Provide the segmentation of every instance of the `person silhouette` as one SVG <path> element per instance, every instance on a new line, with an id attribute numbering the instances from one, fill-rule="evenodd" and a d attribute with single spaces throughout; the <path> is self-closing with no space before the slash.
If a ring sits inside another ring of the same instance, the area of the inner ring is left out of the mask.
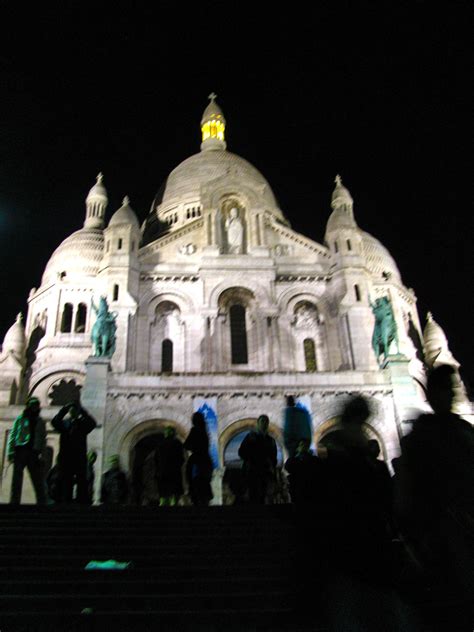
<path id="1" fill-rule="evenodd" d="M 470 424 L 452 411 L 456 374 L 454 368 L 448 365 L 440 365 L 429 372 L 427 380 L 427 399 L 434 413 L 421 415 L 414 423 L 412 431 L 401 440 L 401 456 L 397 464 L 397 473 L 395 479 L 395 513 L 402 532 L 413 547 L 430 576 L 447 584 L 457 599 L 464 599 L 466 604 L 465 615 L 469 611 L 471 617 L 474 591 L 474 548 L 472 542 L 472 533 L 474 498 L 474 430 Z M 461 616 L 463 610 L 458 608 L 452 616 Z"/>

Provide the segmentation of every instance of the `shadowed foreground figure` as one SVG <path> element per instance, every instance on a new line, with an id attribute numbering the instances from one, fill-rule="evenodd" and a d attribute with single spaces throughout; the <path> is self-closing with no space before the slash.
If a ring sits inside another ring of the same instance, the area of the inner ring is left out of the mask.
<path id="1" fill-rule="evenodd" d="M 268 434 L 269 418 L 265 415 L 261 415 L 257 421 L 257 430 L 249 432 L 244 439 L 239 449 L 238 453 L 243 462 L 243 469 L 249 494 L 249 501 L 253 504 L 265 504 L 275 478 L 275 470 L 277 463 L 277 449 L 275 440 Z"/>
<path id="2" fill-rule="evenodd" d="M 160 501 L 160 506 L 168 505 L 175 506 L 183 494 L 182 467 L 184 460 L 183 445 L 180 440 L 176 438 L 176 430 L 171 426 L 165 427 L 164 439 L 157 447 L 155 452 L 156 476 Z"/>
<path id="3" fill-rule="evenodd" d="M 289 458 L 285 464 L 285 468 L 289 475 L 289 481 L 291 501 L 298 504 L 303 503 L 315 503 L 322 498 L 326 485 L 324 478 L 325 464 L 314 454 L 310 448 L 310 441 L 307 439 L 302 439 L 299 443 L 295 456 Z"/>
<path id="4" fill-rule="evenodd" d="M 46 492 L 44 466 L 44 454 L 46 446 L 46 435 L 45 424 L 40 415 L 40 401 L 35 397 L 31 397 L 28 401 L 23 413 L 16 418 L 9 436 L 7 450 L 7 459 L 13 463 L 13 474 L 11 488 L 10 503 L 19 504 L 21 499 L 24 468 L 27 467 L 35 492 L 37 504 L 44 505 L 46 501 Z"/>
<path id="5" fill-rule="evenodd" d="M 192 417 L 192 428 L 184 444 L 184 448 L 192 453 L 187 462 L 186 469 L 186 473 L 191 500 L 194 505 L 208 505 L 213 497 L 211 486 L 211 482 L 213 467 L 212 461 L 209 455 L 209 442 L 204 415 L 199 412 L 195 412 Z"/>
<path id="6" fill-rule="evenodd" d="M 120 460 L 118 455 L 112 455 L 109 459 L 110 469 L 102 476 L 101 493 L 101 502 L 106 505 L 121 505 L 127 502 L 129 494 L 129 488 L 126 474 L 120 469 Z"/>
<path id="7" fill-rule="evenodd" d="M 454 599 L 464 602 L 464 608 L 458 606 L 452 614 L 453 621 L 457 619 L 460 625 L 465 624 L 467 629 L 474 624 L 474 544 L 474 429 L 469 423 L 452 412 L 456 374 L 452 367 L 443 365 L 434 369 L 428 376 L 427 397 L 434 413 L 421 415 L 414 423 L 412 432 L 401 440 L 402 454 L 397 464 L 397 474 L 395 478 L 395 503 L 396 515 L 402 531 L 411 544 L 432 581 L 446 586 Z"/>

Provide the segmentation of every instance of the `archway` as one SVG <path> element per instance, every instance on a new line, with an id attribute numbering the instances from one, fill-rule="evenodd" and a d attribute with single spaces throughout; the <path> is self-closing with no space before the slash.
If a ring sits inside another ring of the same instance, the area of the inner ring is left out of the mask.
<path id="1" fill-rule="evenodd" d="M 224 466 L 223 493 L 223 504 L 238 504 L 245 502 L 246 486 L 244 475 L 242 469 L 242 461 L 238 454 L 239 449 L 242 442 L 249 432 L 256 429 L 256 419 L 247 418 L 237 421 L 227 427 L 220 437 L 220 446 L 221 460 Z M 274 502 L 285 502 L 285 492 L 281 474 L 284 462 L 286 457 L 282 441 L 281 431 L 276 425 L 270 424 L 269 433 L 275 440 L 277 448 L 277 464 L 276 483 L 274 491 Z"/>
<path id="2" fill-rule="evenodd" d="M 128 469 L 131 483 L 132 499 L 133 504 L 153 504 L 158 501 L 158 492 L 155 480 L 155 469 L 154 454 L 157 447 L 164 438 L 165 427 L 171 426 L 175 429 L 177 438 L 184 442 L 185 433 L 179 425 L 174 422 L 166 420 L 153 420 L 140 424 L 135 428 L 123 439 L 120 452 L 122 462 L 128 462 Z"/>
<path id="3" fill-rule="evenodd" d="M 314 442 L 317 452 L 321 452 L 321 448 L 324 450 L 330 442 L 330 438 L 331 434 L 341 429 L 340 417 L 334 417 L 321 424 L 316 430 L 314 437 Z M 369 440 L 376 440 L 380 448 L 380 454 L 379 458 L 387 462 L 387 454 L 384 442 L 380 434 L 376 431 L 372 425 L 363 422 L 362 426 L 362 430 Z"/>

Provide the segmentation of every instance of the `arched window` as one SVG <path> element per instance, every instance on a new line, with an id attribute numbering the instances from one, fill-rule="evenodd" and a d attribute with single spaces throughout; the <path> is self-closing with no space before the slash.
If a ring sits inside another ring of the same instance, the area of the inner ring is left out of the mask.
<path id="1" fill-rule="evenodd" d="M 231 345 L 231 359 L 232 364 L 248 364 L 248 351 L 246 325 L 246 317 L 245 308 L 239 304 L 235 304 L 230 307 L 229 313 L 230 317 Z"/>
<path id="2" fill-rule="evenodd" d="M 316 372 L 317 368 L 315 349 L 315 345 L 314 340 L 310 338 L 306 338 L 303 343 L 304 347 L 305 367 L 306 372 Z"/>
<path id="3" fill-rule="evenodd" d="M 63 308 L 60 328 L 60 332 L 67 333 L 71 332 L 72 327 L 73 307 L 71 303 L 66 303 Z"/>
<path id="4" fill-rule="evenodd" d="M 336 240 L 334 243 L 335 252 L 338 253 L 339 251 L 338 243 Z"/>
<path id="5" fill-rule="evenodd" d="M 173 344 L 171 340 L 165 339 L 162 343 L 162 364 L 161 371 L 165 373 L 171 373 L 173 370 Z"/>
<path id="6" fill-rule="evenodd" d="M 354 286 L 354 290 L 357 303 L 361 301 L 360 289 L 358 285 L 356 283 Z"/>
<path id="7" fill-rule="evenodd" d="M 76 314 L 75 321 L 74 331 L 77 333 L 84 333 L 86 328 L 87 306 L 83 303 L 79 303 Z"/>
<path id="8" fill-rule="evenodd" d="M 122 249 L 123 243 L 123 239 L 121 238 L 118 239 L 117 249 L 120 250 Z"/>
<path id="9" fill-rule="evenodd" d="M 351 251 L 352 249 L 352 247 L 350 239 L 347 239 L 346 241 L 348 250 Z"/>
<path id="10" fill-rule="evenodd" d="M 118 284 L 114 284 L 113 289 L 113 301 L 117 301 L 119 297 L 119 286 Z"/>

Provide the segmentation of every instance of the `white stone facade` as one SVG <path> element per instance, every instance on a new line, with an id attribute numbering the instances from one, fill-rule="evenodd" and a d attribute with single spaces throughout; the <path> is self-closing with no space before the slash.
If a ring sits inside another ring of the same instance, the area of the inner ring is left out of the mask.
<path id="1" fill-rule="evenodd" d="M 324 246 L 292 230 L 264 177 L 250 163 L 226 150 L 222 137 L 212 135 L 214 116 L 225 122 L 215 101 L 202 119 L 212 137 L 203 140 L 200 152 L 184 161 L 168 177 L 162 198 L 155 198 L 149 215 L 141 228 L 127 198 L 104 228 L 107 195 L 101 176 L 87 197 L 85 226 L 71 235 L 56 249 L 45 269 L 41 286 L 31 291 L 25 329 L 19 319 L 6 336 L 0 361 L 0 448 L 4 445 L 9 427 L 29 394 L 39 396 L 47 420 L 58 410 L 51 403 L 52 390 L 64 381 L 83 385 L 82 402 L 101 424 L 88 442 L 99 451 L 98 469 L 108 455 L 119 453 L 123 464 L 128 469 L 136 442 L 166 424 L 175 424 L 181 437 L 187 435 L 196 398 L 215 398 L 221 466 L 225 444 L 238 432 L 252 424 L 260 413 L 269 414 L 274 435 L 279 439 L 286 394 L 310 397 L 316 443 L 336 422 L 344 402 L 351 393 L 365 393 L 377 404 L 367 432 L 378 439 L 384 456 L 389 462 L 398 452 L 400 435 L 407 430 L 404 421 L 426 406 L 421 390 L 410 374 L 423 379 L 423 364 L 415 359 L 415 348 L 408 334 L 408 321 L 422 337 L 414 292 L 403 285 L 397 266 L 385 248 L 373 237 L 356 226 L 351 195 L 337 177 Z M 370 343 L 375 323 L 369 300 L 388 295 L 397 321 L 399 351 L 381 368 Z M 117 313 L 117 347 L 110 363 L 87 361 L 91 354 L 90 332 L 95 318 L 91 305 L 105 294 L 111 310 Z M 6 499 L 9 485 L 3 446 L 2 499 Z M 230 220 L 238 217 L 239 226 L 230 233 Z"/>

